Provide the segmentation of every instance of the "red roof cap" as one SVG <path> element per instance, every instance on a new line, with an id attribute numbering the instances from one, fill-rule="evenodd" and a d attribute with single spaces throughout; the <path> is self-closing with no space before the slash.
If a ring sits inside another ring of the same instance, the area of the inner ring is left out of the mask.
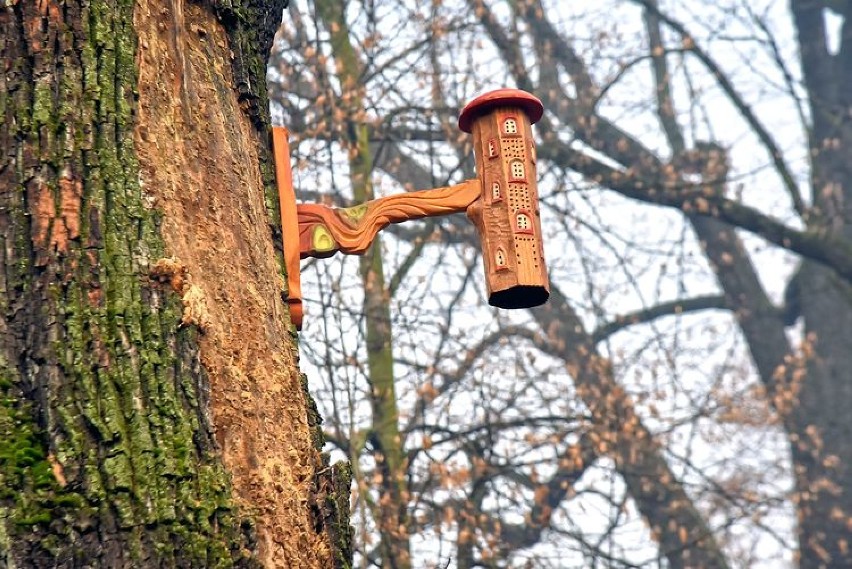
<path id="1" fill-rule="evenodd" d="M 475 98 L 466 105 L 459 116 L 458 125 L 461 130 L 468 133 L 472 132 L 472 125 L 475 119 L 485 114 L 492 108 L 501 106 L 506 107 L 520 107 L 530 119 L 532 125 L 542 118 L 544 108 L 540 100 L 528 92 L 516 89 L 504 88 L 485 93 Z"/>

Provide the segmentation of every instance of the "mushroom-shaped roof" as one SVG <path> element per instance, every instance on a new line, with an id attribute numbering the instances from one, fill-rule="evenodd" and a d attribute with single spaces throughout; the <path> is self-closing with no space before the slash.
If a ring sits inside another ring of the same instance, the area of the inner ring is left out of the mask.
<path id="1" fill-rule="evenodd" d="M 540 100 L 528 92 L 516 89 L 504 88 L 485 93 L 475 98 L 466 105 L 460 114 L 458 124 L 461 130 L 468 133 L 472 132 L 473 121 L 495 107 L 519 107 L 526 113 L 532 125 L 542 118 L 544 108 Z"/>

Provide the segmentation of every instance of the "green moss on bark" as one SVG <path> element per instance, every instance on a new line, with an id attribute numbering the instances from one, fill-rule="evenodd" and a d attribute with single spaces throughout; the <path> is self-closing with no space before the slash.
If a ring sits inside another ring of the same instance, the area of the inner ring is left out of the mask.
<path id="1" fill-rule="evenodd" d="M 55 517 L 63 515 L 66 510 L 84 507 L 84 502 L 79 494 L 62 491 L 52 470 L 43 439 L 43 435 L 32 422 L 32 404 L 20 396 L 16 374 L 5 361 L 0 361 L 0 501 L 7 505 L 2 516 L 17 526 L 31 526 L 49 524 Z M 11 532 L 4 529 L 3 534 L 7 536 L 18 528 L 10 528 Z"/>
<path id="2" fill-rule="evenodd" d="M 353 529 L 350 523 L 350 512 L 349 508 L 352 477 L 351 465 L 346 462 L 338 462 L 332 466 L 333 492 L 327 497 L 326 509 L 332 514 L 329 523 L 335 558 L 335 569 L 349 569 L 353 562 Z"/>
<path id="3" fill-rule="evenodd" d="M 93 0 L 58 4 L 21 2 L 0 11 L 0 56 L 12 66 L 4 78 L 3 125 L 0 129 L 0 186 L 12 189 L 0 198 L 2 285 L 0 295 L 7 325 L 0 329 L 5 365 L 0 367 L 0 557 L 17 566 L 77 566 L 83 563 L 114 567 L 162 566 L 205 567 L 255 566 L 253 524 L 240 518 L 231 499 L 228 475 L 217 458 L 207 414 L 207 380 L 199 360 L 194 329 L 180 327 L 180 299 L 147 279 L 148 264 L 163 254 L 157 215 L 144 206 L 133 142 L 136 37 L 132 25 L 132 0 Z"/>
<path id="4" fill-rule="evenodd" d="M 0 377 L 0 560 L 7 565 L 70 567 L 85 564 L 109 566 L 251 567 L 256 540 L 252 522 L 240 518 L 231 500 L 228 476 L 218 459 L 207 412 L 207 380 L 199 360 L 194 328 L 179 328 L 182 307 L 178 298 L 146 277 L 150 263 L 164 254 L 157 213 L 145 207 L 133 143 L 136 38 L 132 30 L 132 0 L 57 1 L 41 3 L 21 2 L 0 7 L 0 54 L 8 69 L 0 79 L 0 187 L 12 189 L 0 196 L 0 302 L 6 318 L 0 326 L 0 356 L 5 358 Z M 240 101 L 255 125 L 272 226 L 278 224 L 277 201 L 266 132 L 269 124 L 265 86 L 266 55 L 285 0 L 246 0 L 214 3 L 236 53 L 233 63 Z M 317 476 L 318 511 L 335 544 L 339 567 L 352 563 L 348 536 L 348 480 L 328 468 Z M 315 447 L 322 447 L 320 419 L 306 390 Z"/>

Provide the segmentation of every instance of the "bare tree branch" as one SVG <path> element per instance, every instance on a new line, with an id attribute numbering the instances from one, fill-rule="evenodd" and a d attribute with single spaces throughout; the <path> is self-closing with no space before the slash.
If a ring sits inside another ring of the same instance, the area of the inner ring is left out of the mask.
<path id="1" fill-rule="evenodd" d="M 847 281 L 852 282 L 852 248 L 843 240 L 836 238 L 824 229 L 797 230 L 755 209 L 720 195 L 716 192 L 708 192 L 706 184 L 702 186 L 687 184 L 673 186 L 671 180 L 662 179 L 636 178 L 634 171 L 621 172 L 597 159 L 580 153 L 561 142 L 554 142 L 547 148 L 542 148 L 539 154 L 580 173 L 597 183 L 620 194 L 643 202 L 675 208 L 689 215 L 718 219 L 732 226 L 746 230 L 774 244 L 832 268 Z"/>
<path id="2" fill-rule="evenodd" d="M 672 80 L 666 58 L 666 52 L 664 48 L 658 15 L 653 11 L 646 9 L 644 13 L 644 18 L 649 40 L 649 46 L 656 86 L 657 114 L 673 152 L 676 155 L 683 152 L 686 146 L 680 127 L 677 122 L 676 111 L 672 93 L 671 84 Z M 656 0 L 652 0 L 654 6 L 656 7 Z"/>
<path id="3" fill-rule="evenodd" d="M 661 549 L 672 567 L 683 569 L 694 566 L 696 559 L 701 559 L 702 567 L 725 568 L 728 564 L 702 517 L 663 457 L 657 444 L 636 413 L 630 398 L 615 381 L 610 364 L 596 352 L 592 338 L 586 333 L 580 320 L 558 288 L 553 287 L 549 304 L 530 310 L 547 336 L 540 344 L 547 352 L 563 359 L 575 382 L 577 392 L 592 413 L 595 429 L 591 434 L 596 445 L 612 457 L 639 509 L 659 539 Z"/>
<path id="4" fill-rule="evenodd" d="M 681 23 L 660 11 L 656 0 L 630 0 L 646 8 L 649 14 L 662 21 L 681 36 L 684 47 L 692 52 L 710 72 L 723 91 L 734 106 L 740 113 L 766 149 L 791 198 L 795 210 L 807 221 L 807 210 L 799 189 L 791 172 L 784 159 L 783 154 L 772 136 L 757 117 L 751 108 L 738 93 L 726 74 L 709 54 L 698 45 L 695 39 Z"/>
<path id="5" fill-rule="evenodd" d="M 603 325 L 594 331 L 591 335 L 593 343 L 598 343 L 605 340 L 614 334 L 636 324 L 647 323 L 664 316 L 677 315 L 705 310 L 724 309 L 730 309 L 730 305 L 723 295 L 709 295 L 705 296 L 677 300 L 660 304 L 628 314 L 619 317 L 614 321 Z"/>

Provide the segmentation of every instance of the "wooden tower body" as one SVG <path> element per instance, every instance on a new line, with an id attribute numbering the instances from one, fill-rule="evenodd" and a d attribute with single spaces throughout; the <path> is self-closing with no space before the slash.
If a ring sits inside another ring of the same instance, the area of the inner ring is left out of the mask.
<path id="1" fill-rule="evenodd" d="M 476 226 L 482 241 L 483 260 L 490 304 L 502 308 L 523 308 L 541 305 L 549 296 L 549 284 L 543 252 L 539 205 L 537 190 L 535 142 L 532 136 L 530 113 L 536 121 L 542 114 L 533 107 L 533 102 L 518 98 L 515 90 L 505 90 L 502 97 L 493 96 L 486 101 L 474 100 L 463 111 L 460 124 L 465 131 L 468 126 L 473 135 L 477 172 L 483 185 L 481 198 L 467 209 L 467 213 Z"/>

